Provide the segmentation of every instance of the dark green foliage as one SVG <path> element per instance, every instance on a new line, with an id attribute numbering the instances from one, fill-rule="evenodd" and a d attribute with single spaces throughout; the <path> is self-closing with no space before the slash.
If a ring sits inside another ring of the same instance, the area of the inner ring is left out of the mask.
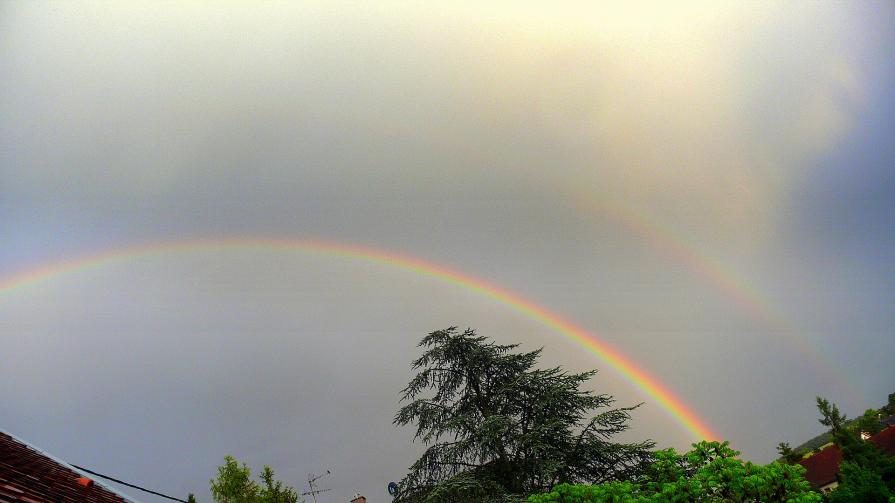
<path id="1" fill-rule="evenodd" d="M 867 409 L 863 415 L 857 419 L 852 427 L 857 433 L 865 432 L 872 436 L 882 431 L 883 425 L 880 421 L 880 412 L 873 409 Z"/>
<path id="2" fill-rule="evenodd" d="M 839 485 L 831 496 L 831 501 L 886 501 L 895 494 L 895 456 L 888 455 L 871 442 L 860 439 L 860 433 L 878 425 L 875 411 L 870 410 L 861 419 L 847 424 L 845 417 L 840 414 L 837 407 L 821 397 L 817 397 L 817 405 L 822 417 L 819 421 L 824 425 L 830 427 L 830 436 L 843 452 L 843 460 L 839 476 Z"/>
<path id="3" fill-rule="evenodd" d="M 197 503 L 197 501 L 195 498 L 194 494 L 190 493 L 189 494 L 187 500 L 188 503 Z"/>
<path id="4" fill-rule="evenodd" d="M 294 489 L 274 479 L 274 471 L 268 466 L 264 466 L 261 476 L 261 485 L 251 479 L 251 471 L 245 463 L 241 465 L 231 456 L 226 456 L 224 465 L 218 467 L 218 477 L 210 481 L 211 490 L 214 501 L 218 503 L 297 503 L 298 495 Z"/>
<path id="5" fill-rule="evenodd" d="M 828 431 L 818 435 L 804 443 L 794 448 L 793 451 L 801 454 L 805 454 L 812 451 L 819 452 L 821 447 L 832 442 L 832 437 Z M 888 404 L 881 407 L 878 412 L 886 416 L 895 414 L 895 393 L 888 395 Z M 851 427 L 853 423 L 860 420 L 861 418 L 851 420 L 844 420 L 843 424 Z M 868 414 L 865 411 L 865 416 Z"/>
<path id="6" fill-rule="evenodd" d="M 558 485 L 550 493 L 533 495 L 529 499 L 529 503 L 632 503 L 687 502 L 724 503 L 728 502 L 761 503 L 785 502 L 792 503 L 817 503 L 823 500 L 819 493 L 811 491 L 809 483 L 803 479 L 804 468 L 798 465 L 788 465 L 775 462 L 764 466 L 744 462 L 738 458 L 739 452 L 730 449 L 727 442 L 699 442 L 689 453 L 679 454 L 672 449 L 656 452 L 656 459 L 642 475 L 633 481 L 618 481 L 595 485 Z"/>
<path id="7" fill-rule="evenodd" d="M 858 456 L 865 456 L 871 451 L 877 450 L 874 446 L 860 439 L 860 432 L 858 428 L 853 427 L 854 422 L 848 423 L 845 415 L 841 414 L 837 406 L 833 404 L 821 397 L 817 397 L 816 401 L 818 409 L 821 414 L 819 421 L 821 424 L 830 428 L 829 432 L 832 440 L 843 452 L 843 459 L 847 460 L 851 460 Z"/>
<path id="8" fill-rule="evenodd" d="M 780 455 L 782 460 L 788 464 L 793 464 L 799 461 L 803 457 L 801 453 L 795 451 L 790 447 L 789 443 L 782 442 L 777 445 L 777 451 Z"/>
<path id="9" fill-rule="evenodd" d="M 822 416 L 819 420 L 821 424 L 830 428 L 831 435 L 835 436 L 837 432 L 843 431 L 847 417 L 841 413 L 836 405 L 823 398 L 818 396 L 816 399 L 817 406 Z"/>
<path id="10" fill-rule="evenodd" d="M 863 467 L 856 463 L 848 461 L 841 463 L 839 477 L 840 485 L 831 493 L 828 502 L 833 503 L 874 502 L 888 502 L 893 495 L 879 473 L 875 470 Z"/>
<path id="11" fill-rule="evenodd" d="M 548 490 L 560 482 L 602 482 L 635 476 L 650 455 L 651 442 L 624 444 L 609 442 L 612 436 L 627 429 L 632 407 L 609 409 L 615 400 L 610 396 L 593 394 L 580 389 L 596 372 L 571 374 L 556 368 L 542 370 L 534 368 L 541 350 L 524 353 L 513 352 L 517 345 L 497 345 L 469 330 L 461 332 L 451 328 L 430 333 L 420 343 L 425 353 L 412 364 L 418 372 L 403 391 L 402 401 L 407 402 L 398 412 L 394 421 L 397 425 L 416 424 L 416 438 L 429 446 L 400 483 L 396 502 L 452 502 L 519 501 L 528 493 Z"/>

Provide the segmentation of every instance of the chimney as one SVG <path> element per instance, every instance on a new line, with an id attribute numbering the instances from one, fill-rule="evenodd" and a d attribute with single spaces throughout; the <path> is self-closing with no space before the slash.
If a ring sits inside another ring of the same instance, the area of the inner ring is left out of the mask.
<path id="1" fill-rule="evenodd" d="M 352 500 L 351 499 L 350 503 L 367 503 L 367 502 L 366 498 L 358 493 L 356 493 Z"/>

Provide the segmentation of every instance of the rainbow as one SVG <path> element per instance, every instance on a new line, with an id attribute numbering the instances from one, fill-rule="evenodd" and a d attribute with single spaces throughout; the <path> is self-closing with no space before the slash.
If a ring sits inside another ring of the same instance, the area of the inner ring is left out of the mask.
<path id="1" fill-rule="evenodd" d="M 321 240 L 260 237 L 228 237 L 154 243 L 121 248 L 81 257 L 52 263 L 22 271 L 0 280 L 0 299 L 21 289 L 72 273 L 101 267 L 108 264 L 155 254 L 226 248 L 258 248 L 278 250 L 311 252 L 365 260 L 388 265 L 441 280 L 467 289 L 507 306 L 573 340 L 606 363 L 663 409 L 697 440 L 720 438 L 684 402 L 655 378 L 639 367 L 630 359 L 601 340 L 594 334 L 576 325 L 544 307 L 519 295 L 479 278 L 421 259 L 369 247 Z"/>
<path id="2" fill-rule="evenodd" d="M 777 326 L 781 324 L 780 318 L 773 313 L 768 303 L 763 300 L 756 289 L 748 285 L 746 281 L 737 277 L 688 243 L 686 239 L 672 232 L 667 228 L 642 214 L 619 204 L 610 204 L 597 200 L 584 189 L 569 189 L 570 196 L 579 208 L 589 213 L 596 213 L 608 216 L 613 223 L 628 233 L 651 245 L 653 249 L 658 250 L 712 287 L 753 319 L 760 322 Z"/>
<path id="3" fill-rule="evenodd" d="M 608 216 L 612 222 L 628 233 L 635 236 L 701 280 L 752 320 L 784 338 L 801 352 L 812 357 L 819 364 L 818 368 L 827 370 L 830 380 L 844 387 L 843 401 L 850 402 L 857 408 L 857 397 L 863 398 L 865 403 L 873 403 L 846 374 L 845 370 L 804 335 L 804 331 L 775 311 L 756 288 L 750 285 L 748 281 L 740 277 L 690 244 L 688 240 L 642 214 L 619 204 L 611 205 L 598 201 L 586 191 L 581 189 L 569 189 L 570 196 L 582 210 Z"/>

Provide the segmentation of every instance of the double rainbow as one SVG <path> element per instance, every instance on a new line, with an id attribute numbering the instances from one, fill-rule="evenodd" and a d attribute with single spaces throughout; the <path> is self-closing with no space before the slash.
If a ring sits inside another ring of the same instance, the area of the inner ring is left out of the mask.
<path id="1" fill-rule="evenodd" d="M 162 242 L 122 248 L 49 264 L 23 271 L 0 280 L 0 299 L 22 288 L 78 271 L 83 271 L 114 263 L 152 255 L 192 251 L 214 250 L 224 248 L 261 248 L 265 249 L 308 252 L 360 259 L 387 265 L 434 278 L 468 289 L 509 307 L 575 341 L 609 365 L 663 409 L 697 440 L 718 438 L 716 434 L 677 396 L 630 359 L 601 340 L 594 334 L 563 318 L 549 309 L 508 290 L 479 278 L 422 259 L 364 246 L 317 240 L 305 240 L 275 237 L 230 237 L 225 238 Z"/>

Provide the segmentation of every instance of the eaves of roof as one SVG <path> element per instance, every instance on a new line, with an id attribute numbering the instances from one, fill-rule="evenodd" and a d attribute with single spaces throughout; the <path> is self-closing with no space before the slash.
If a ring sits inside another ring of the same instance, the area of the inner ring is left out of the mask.
<path id="1" fill-rule="evenodd" d="M 84 472 L 19 438 L 0 430 L 0 503 L 14 502 L 41 503 L 140 503 L 135 498 L 93 479 L 91 475 Z"/>

